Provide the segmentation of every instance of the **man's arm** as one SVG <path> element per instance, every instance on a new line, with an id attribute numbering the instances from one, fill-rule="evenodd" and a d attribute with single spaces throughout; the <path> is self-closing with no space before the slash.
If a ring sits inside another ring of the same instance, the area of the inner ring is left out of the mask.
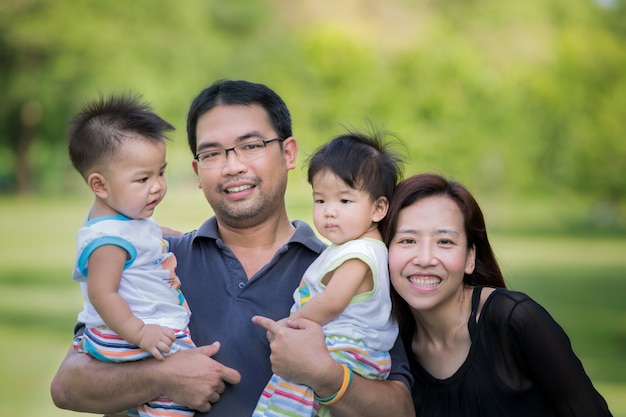
<path id="1" fill-rule="evenodd" d="M 332 411 L 333 416 L 338 417 L 363 416 L 378 416 L 385 415 L 409 417 L 415 416 L 415 411 L 411 396 L 408 388 L 403 382 L 394 380 L 372 380 L 361 377 L 358 375 L 354 375 L 352 384 L 342 399 L 330 407 Z"/>
<path id="2" fill-rule="evenodd" d="M 338 391 L 342 383 L 343 375 L 342 366 L 332 358 L 328 352 L 321 327 L 316 323 L 305 319 L 287 320 L 287 326 L 282 326 L 270 319 L 258 316 L 253 319 L 254 323 L 268 330 L 268 335 L 272 352 L 270 357 L 273 372 L 290 381 L 310 386 L 320 396 L 327 397 Z M 355 374 L 351 385 L 342 398 L 331 407 L 333 415 L 339 417 L 393 415 L 414 417 L 414 408 L 409 389 L 402 381 L 387 380 L 381 381 L 367 379 Z"/>
<path id="3" fill-rule="evenodd" d="M 239 382 L 240 376 L 238 372 L 219 363 L 210 358 L 219 350 L 219 343 L 179 352 L 169 356 L 163 362 L 152 359 L 123 363 L 107 363 L 96 360 L 70 349 L 51 383 L 51 395 L 56 407 L 70 410 L 103 414 L 120 412 L 146 402 L 164 394 L 174 401 L 200 411 L 207 412 L 211 409 L 211 404 L 217 402 L 224 391 L 226 383 L 235 384 Z"/>

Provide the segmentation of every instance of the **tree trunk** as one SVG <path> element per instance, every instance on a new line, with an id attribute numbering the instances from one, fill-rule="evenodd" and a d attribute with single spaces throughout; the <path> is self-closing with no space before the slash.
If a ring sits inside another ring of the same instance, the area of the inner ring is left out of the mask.
<path id="1" fill-rule="evenodd" d="M 40 103 L 35 101 L 29 101 L 22 106 L 20 121 L 21 119 L 21 125 L 16 148 L 16 164 L 15 168 L 16 172 L 16 187 L 17 194 L 22 195 L 32 194 L 35 190 L 32 164 L 30 160 L 30 149 L 35 139 L 36 131 L 42 120 L 42 107 Z"/>

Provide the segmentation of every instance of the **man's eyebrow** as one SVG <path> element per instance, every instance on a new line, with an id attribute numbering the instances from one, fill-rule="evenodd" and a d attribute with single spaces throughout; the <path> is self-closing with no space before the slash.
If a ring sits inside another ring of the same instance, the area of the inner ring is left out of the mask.
<path id="1" fill-rule="evenodd" d="M 257 131 L 254 131 L 247 133 L 240 136 L 236 139 L 236 141 L 240 141 L 245 140 L 252 138 L 263 139 L 263 135 L 259 132 Z"/>
<path id="2" fill-rule="evenodd" d="M 238 142 L 244 141 L 252 138 L 263 139 L 263 135 L 257 131 L 252 131 L 241 135 L 236 138 L 235 141 Z M 217 142 L 204 142 L 206 143 L 199 144 L 197 148 L 197 153 L 204 149 L 211 148 L 224 148 L 221 144 Z"/>

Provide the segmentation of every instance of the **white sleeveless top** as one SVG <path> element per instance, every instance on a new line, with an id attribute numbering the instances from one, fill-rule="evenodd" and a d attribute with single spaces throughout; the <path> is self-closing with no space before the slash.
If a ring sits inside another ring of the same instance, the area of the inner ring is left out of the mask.
<path id="1" fill-rule="evenodd" d="M 294 293 L 294 299 L 295 303 L 292 308 L 292 312 L 297 310 L 311 298 L 324 291 L 325 287 L 321 280 L 327 273 L 336 269 L 347 260 L 354 259 L 360 259 L 368 265 L 373 273 L 374 287 L 371 292 L 356 295 L 344 311 L 332 321 L 323 326 L 324 334 L 344 336 L 357 340 L 361 340 L 371 349 L 382 351 L 389 351 L 395 343 L 398 333 L 397 325 L 391 319 L 391 307 L 390 288 L 388 268 L 388 250 L 382 241 L 367 238 L 347 242 L 341 245 L 330 245 L 309 267 L 306 271 L 299 287 Z M 339 275 L 332 279 L 342 279 Z"/>
<path id="2" fill-rule="evenodd" d="M 91 328 L 105 324 L 89 300 L 87 289 L 88 260 L 94 250 L 104 245 L 117 245 L 128 252 L 128 259 L 124 267 L 118 293 L 128 304 L 134 315 L 148 324 L 157 324 L 180 330 L 186 329 L 190 318 L 189 310 L 179 304 L 179 295 L 177 290 L 170 287 L 169 281 L 170 271 L 164 268 L 164 260 L 175 255 L 168 252 L 167 243 L 162 237 L 161 229 L 152 218 L 132 219 L 122 215 L 100 217 L 87 221 L 78 232 L 77 241 L 76 263 L 73 273 L 73 279 L 79 282 L 85 302 L 83 310 L 78 316 L 78 320 Z"/>

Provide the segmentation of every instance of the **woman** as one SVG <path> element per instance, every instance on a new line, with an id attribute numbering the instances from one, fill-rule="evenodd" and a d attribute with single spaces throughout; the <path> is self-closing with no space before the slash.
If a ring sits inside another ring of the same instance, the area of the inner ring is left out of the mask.
<path id="1" fill-rule="evenodd" d="M 389 263 L 394 315 L 398 321 L 415 380 L 412 392 L 416 414 L 421 417 L 438 416 L 610 416 L 606 402 L 594 388 L 581 363 L 572 350 L 569 339 L 563 330 L 543 308 L 525 294 L 508 290 L 488 240 L 483 214 L 473 196 L 461 185 L 434 174 L 422 174 L 406 179 L 397 186 L 383 228 L 384 241 L 389 247 Z"/>

